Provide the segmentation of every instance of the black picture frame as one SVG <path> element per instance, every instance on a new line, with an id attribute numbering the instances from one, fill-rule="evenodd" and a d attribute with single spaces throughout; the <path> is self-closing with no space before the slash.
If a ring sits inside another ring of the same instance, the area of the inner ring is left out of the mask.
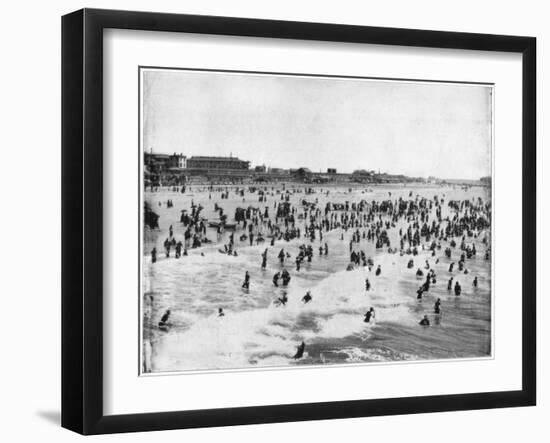
<path id="1" fill-rule="evenodd" d="M 341 418 L 526 406 L 535 405 L 536 401 L 536 53 L 536 38 L 527 37 L 432 31 L 207 16 L 83 9 L 64 16 L 62 20 L 62 426 L 83 434 L 95 434 Z M 103 30 L 107 28 L 260 37 L 421 47 L 511 52 L 522 54 L 522 175 L 522 242 L 522 389 L 516 391 L 494 392 L 300 404 L 292 404 L 108 416 L 103 414 L 103 303 L 102 296 L 103 274 L 103 144 Z"/>

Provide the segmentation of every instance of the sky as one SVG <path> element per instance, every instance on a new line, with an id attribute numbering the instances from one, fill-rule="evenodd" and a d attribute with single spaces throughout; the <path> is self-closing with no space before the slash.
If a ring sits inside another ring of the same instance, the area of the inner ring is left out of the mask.
<path id="1" fill-rule="evenodd" d="M 179 153 L 189 156 L 232 156 L 251 161 L 251 166 L 262 165 L 284 168 L 307 167 L 316 172 L 335 167 L 340 173 L 363 169 L 422 177 L 474 179 L 491 175 L 492 120 L 492 87 L 484 85 L 394 81 L 279 75 L 176 70 L 155 70 L 143 69 L 142 74 L 143 149 L 157 153 Z"/>

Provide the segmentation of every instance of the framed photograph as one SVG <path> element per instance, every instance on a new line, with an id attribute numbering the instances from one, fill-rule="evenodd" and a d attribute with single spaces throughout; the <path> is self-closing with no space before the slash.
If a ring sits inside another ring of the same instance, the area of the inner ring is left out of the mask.
<path id="1" fill-rule="evenodd" d="M 536 404 L 536 121 L 535 38 L 236 18 L 84 9 L 62 17 L 62 252 L 62 426 L 83 434 L 92 434 L 522 406 Z"/>

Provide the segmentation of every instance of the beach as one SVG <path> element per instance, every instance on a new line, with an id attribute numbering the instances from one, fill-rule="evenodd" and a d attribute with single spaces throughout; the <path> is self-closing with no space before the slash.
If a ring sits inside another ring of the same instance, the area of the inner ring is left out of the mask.
<path id="1" fill-rule="evenodd" d="M 443 253 L 452 239 L 438 241 L 440 247 L 430 250 L 430 243 L 423 238 L 417 248 L 417 255 L 410 254 L 400 247 L 400 230 L 405 231 L 410 223 L 401 218 L 386 231 L 391 246 L 376 248 L 375 242 L 361 237 L 351 248 L 365 253 L 373 262 L 373 266 L 356 265 L 350 270 L 350 242 L 357 229 L 362 234 L 368 227 L 339 227 L 318 233 L 313 241 L 305 235 L 306 219 L 300 217 L 311 203 L 323 211 L 327 203 L 352 204 L 405 200 L 444 201 L 439 207 L 443 219 L 454 215 L 448 201 L 491 202 L 490 188 L 414 184 L 400 185 L 314 185 L 299 183 L 208 187 L 199 185 L 188 186 L 183 194 L 180 187 L 144 191 L 143 200 L 159 217 L 157 229 L 144 226 L 141 250 L 142 371 L 151 373 L 227 369 L 239 369 L 356 363 L 388 362 L 490 357 L 492 352 L 491 333 L 491 260 L 484 256 L 490 245 L 490 227 L 474 231 L 472 236 L 465 236 L 465 244 L 476 247 L 477 253 L 463 262 L 466 272 L 448 269 L 451 262 L 459 262 L 461 237 L 456 236 L 450 259 Z M 256 207 L 263 213 L 268 207 L 268 219 L 275 223 L 276 207 L 284 198 L 296 209 L 296 225 L 301 231 L 301 238 L 277 239 L 272 247 L 267 226 L 260 222 L 257 233 L 263 234 L 264 242 L 250 244 L 249 239 L 241 240 L 241 235 L 249 232 L 239 224 L 235 231 L 227 229 L 219 235 L 214 227 L 206 228 L 206 237 L 211 241 L 196 248 L 187 248 L 187 254 L 175 259 L 174 249 L 166 258 L 164 244 L 172 225 L 174 239 L 183 241 L 186 227 L 180 222 L 181 210 L 191 211 L 192 205 L 202 205 L 201 216 L 210 221 L 218 219 L 217 204 L 232 224 L 236 208 Z M 311 262 L 305 260 L 297 271 L 295 260 L 301 245 L 313 246 Z M 435 273 L 435 283 L 417 299 L 417 291 L 426 278 L 427 267 Z M 286 268 L 292 278 L 286 287 L 273 285 L 272 277 Z M 460 297 L 446 287 L 451 277 L 463 287 Z M 222 253 L 233 231 L 235 255 Z M 376 316 L 368 324 L 363 317 L 372 306 Z M 293 358 L 300 343 L 305 343 L 305 353 L 299 358 Z M 160 320 L 168 309 L 170 314 L 167 324 L 159 327 Z M 282 265 L 277 257 L 282 248 L 288 256 Z M 241 288 L 247 270 L 250 277 L 249 288 Z M 434 302 L 440 298 L 441 314 L 434 314 Z M 429 328 L 418 325 L 426 314 L 430 322 Z M 309 291 L 313 300 L 304 304 L 303 297 Z M 435 219 L 435 204 L 430 213 L 429 224 Z M 266 268 L 262 268 L 262 254 L 266 249 Z M 285 304 L 278 303 L 284 292 L 288 300 Z M 156 262 L 152 263 L 152 248 L 157 250 Z M 328 254 L 318 251 L 327 244 Z M 419 268 L 425 273 L 422 277 L 415 275 Z M 369 290 L 364 289 L 367 278 L 371 285 Z M 414 267 L 406 266 L 412 258 Z"/>

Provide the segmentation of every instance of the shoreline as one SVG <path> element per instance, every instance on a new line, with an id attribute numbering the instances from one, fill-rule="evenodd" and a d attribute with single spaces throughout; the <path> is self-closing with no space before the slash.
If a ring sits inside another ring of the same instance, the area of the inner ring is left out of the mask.
<path id="1" fill-rule="evenodd" d="M 262 182 L 228 183 L 218 183 L 214 184 L 209 181 L 199 182 L 195 182 L 184 184 L 155 186 L 159 191 L 151 191 L 151 185 L 144 186 L 143 194 L 148 193 L 154 194 L 160 191 L 164 191 L 174 188 L 178 188 L 178 193 L 183 185 L 190 190 L 195 186 L 217 189 L 222 188 L 231 188 L 254 187 L 259 189 L 266 188 L 271 188 L 287 186 L 309 188 L 350 188 L 354 189 L 361 188 L 383 188 L 385 187 L 399 189 L 410 187 L 414 189 L 421 188 L 434 189 L 432 188 L 455 189 L 458 187 L 491 188 L 491 186 L 481 183 L 435 183 L 413 182 L 385 183 L 338 182 L 316 183 L 307 183 L 302 181 L 292 180 L 284 181 Z"/>

